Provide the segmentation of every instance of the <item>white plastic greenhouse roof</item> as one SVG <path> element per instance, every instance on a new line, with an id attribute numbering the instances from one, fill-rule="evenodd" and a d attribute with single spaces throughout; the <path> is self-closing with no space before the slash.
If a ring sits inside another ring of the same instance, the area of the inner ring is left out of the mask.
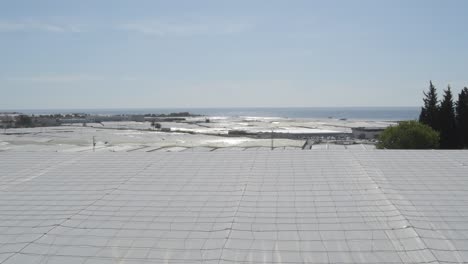
<path id="1" fill-rule="evenodd" d="M 379 151 L 339 150 L 301 151 L 139 153 L 82 153 L 0 152 L 0 264 L 49 263 L 292 263 L 452 263 L 468 262 L 468 151 Z"/>

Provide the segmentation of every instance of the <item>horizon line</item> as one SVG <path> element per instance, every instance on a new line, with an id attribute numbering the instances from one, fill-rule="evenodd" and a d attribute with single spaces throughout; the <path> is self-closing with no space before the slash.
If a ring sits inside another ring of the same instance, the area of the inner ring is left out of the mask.
<path id="1" fill-rule="evenodd" d="M 112 107 L 92 108 L 94 107 L 84 108 L 80 107 L 76 108 L 72 107 L 68 108 L 10 108 L 0 109 L 0 111 L 7 111 L 30 110 L 115 110 L 133 110 L 156 109 L 244 109 L 248 108 L 259 109 L 273 109 L 304 108 L 410 108 L 423 107 L 421 106 L 221 106 L 217 107 L 215 106 L 203 107 L 197 106 L 193 107 L 181 106 L 176 106 L 172 107 Z"/>

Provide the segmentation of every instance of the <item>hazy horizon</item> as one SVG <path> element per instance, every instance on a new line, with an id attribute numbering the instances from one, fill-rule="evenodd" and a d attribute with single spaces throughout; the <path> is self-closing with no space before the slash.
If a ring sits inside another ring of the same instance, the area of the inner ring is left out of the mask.
<path id="1" fill-rule="evenodd" d="M 466 63 L 468 59 L 468 34 L 465 27 L 468 2 L 463 0 L 445 1 L 438 0 L 390 1 L 357 0 L 353 1 L 247 1 L 223 2 L 211 0 L 197 1 L 98 1 L 21 0 L 0 2 L 0 109 L 61 109 L 158 108 L 283 107 L 419 107 L 430 80 L 437 86 L 440 96 L 447 85 L 451 85 L 455 97 L 464 86 L 468 86 Z"/>
<path id="2" fill-rule="evenodd" d="M 6 108 L 0 109 L 0 111 L 28 110 L 87 110 L 132 110 L 159 109 L 163 110 L 174 109 L 309 109 L 354 109 L 377 109 L 382 108 L 393 109 L 416 108 L 420 108 L 423 106 L 281 106 L 277 107 L 271 106 L 240 106 L 242 107 L 234 106 L 205 107 L 160 107 L 154 106 L 156 107 L 110 107 L 88 108 L 24 108 Z"/>

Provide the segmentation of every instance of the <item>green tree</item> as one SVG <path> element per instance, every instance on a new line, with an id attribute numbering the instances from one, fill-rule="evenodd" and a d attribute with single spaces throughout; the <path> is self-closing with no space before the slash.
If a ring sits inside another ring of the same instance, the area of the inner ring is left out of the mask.
<path id="1" fill-rule="evenodd" d="M 466 86 L 461 92 L 458 97 L 458 100 L 456 106 L 456 117 L 457 121 L 458 133 L 460 139 L 459 146 L 462 148 L 468 148 L 468 89 Z"/>
<path id="2" fill-rule="evenodd" d="M 424 93 L 425 98 L 423 99 L 424 103 L 424 106 L 422 107 L 419 119 L 420 122 L 427 125 L 436 130 L 439 130 L 439 111 L 437 94 L 436 89 L 431 80 L 430 82 L 429 91 Z"/>
<path id="3" fill-rule="evenodd" d="M 32 125 L 32 121 L 31 117 L 30 117 L 26 115 L 20 115 L 16 117 L 15 122 L 16 126 L 21 127 L 31 127 Z"/>
<path id="4" fill-rule="evenodd" d="M 440 106 L 439 120 L 440 144 L 440 148 L 445 149 L 455 149 L 459 147 L 459 140 L 456 125 L 456 119 L 454 106 L 452 93 L 449 85 L 447 89 L 444 92 L 444 96 Z"/>
<path id="5" fill-rule="evenodd" d="M 429 126 L 416 121 L 403 121 L 396 126 L 392 126 L 385 129 L 379 136 L 379 143 L 377 144 L 377 148 L 382 149 L 384 148 L 389 149 L 434 149 L 438 148 L 439 144 L 439 133 L 433 129 Z"/>

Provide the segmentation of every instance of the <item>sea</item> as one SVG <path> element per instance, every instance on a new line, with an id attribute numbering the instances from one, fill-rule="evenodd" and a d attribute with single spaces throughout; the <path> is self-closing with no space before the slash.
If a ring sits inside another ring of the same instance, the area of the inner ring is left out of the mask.
<path id="1" fill-rule="evenodd" d="M 0 110 L 0 112 L 13 111 L 31 115 L 54 114 L 82 113 L 100 115 L 127 115 L 150 114 L 166 114 L 180 112 L 187 112 L 200 115 L 222 117 L 269 117 L 292 118 L 316 118 L 320 119 L 325 118 L 350 119 L 361 120 L 386 120 L 391 121 L 414 120 L 418 118 L 420 111 L 420 107 L 285 107 L 281 108 L 265 107 L 251 108 L 125 108 L 103 109 L 29 109 L 7 110 Z"/>

